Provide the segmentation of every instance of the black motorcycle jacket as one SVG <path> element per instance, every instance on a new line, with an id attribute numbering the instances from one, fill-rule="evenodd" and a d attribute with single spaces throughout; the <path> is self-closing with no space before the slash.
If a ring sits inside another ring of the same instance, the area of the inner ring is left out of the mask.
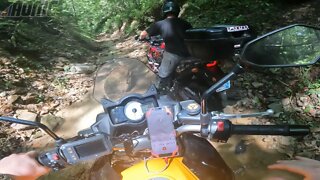
<path id="1" fill-rule="evenodd" d="M 187 57 L 190 56 L 185 44 L 184 45 L 185 31 L 188 29 L 192 28 L 191 24 L 184 20 L 179 18 L 174 17 L 172 18 L 167 18 L 163 20 L 157 22 L 150 26 L 146 31 L 147 31 L 149 36 L 152 36 L 161 35 L 166 45 L 165 49 L 166 51 L 183 57 Z"/>

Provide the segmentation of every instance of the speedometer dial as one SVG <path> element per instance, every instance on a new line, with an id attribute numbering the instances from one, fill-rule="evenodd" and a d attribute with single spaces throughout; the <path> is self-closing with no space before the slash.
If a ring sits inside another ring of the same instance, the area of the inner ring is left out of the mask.
<path id="1" fill-rule="evenodd" d="M 129 120 L 134 121 L 138 121 L 142 120 L 142 119 L 144 116 L 144 114 L 141 107 L 141 103 L 136 101 L 131 101 L 126 104 L 124 109 L 124 113 Z"/>

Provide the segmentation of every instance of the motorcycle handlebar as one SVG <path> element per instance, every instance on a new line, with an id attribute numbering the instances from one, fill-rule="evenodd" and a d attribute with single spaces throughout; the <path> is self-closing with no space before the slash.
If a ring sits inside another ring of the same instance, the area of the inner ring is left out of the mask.
<path id="1" fill-rule="evenodd" d="M 148 37 L 147 37 L 143 39 L 142 38 L 141 40 L 139 35 L 137 35 L 133 38 L 137 41 L 142 42 L 148 42 L 152 39 Z"/>
<path id="2" fill-rule="evenodd" d="M 232 124 L 230 120 L 222 120 L 218 121 L 215 121 L 208 127 L 209 137 L 216 140 L 221 141 L 227 141 L 231 135 L 271 135 L 294 136 L 303 136 L 309 134 L 310 130 L 309 126 L 305 125 L 236 125 Z M 59 149 L 55 148 L 40 155 L 38 158 L 39 163 L 43 165 L 51 168 L 55 170 L 59 170 L 64 168 L 68 164 L 66 159 L 59 154 Z M 135 153 L 147 149 L 151 149 L 151 142 L 149 136 L 145 135 L 138 137 L 134 138 L 129 149 L 124 148 L 132 153 Z M 201 125 L 183 125 L 176 129 L 177 135 L 180 135 L 187 132 L 192 132 L 197 133 L 202 131 Z"/>
<path id="3" fill-rule="evenodd" d="M 310 129 L 309 126 L 305 125 L 232 125 L 231 130 L 231 134 L 244 135 L 273 135 L 292 136 L 302 136 L 306 135 L 310 133 Z"/>
<path id="4" fill-rule="evenodd" d="M 145 37 L 147 38 L 142 39 L 141 40 L 139 36 L 136 36 L 135 39 L 136 41 L 149 43 L 149 44 L 153 45 L 160 46 L 161 42 L 163 42 L 163 39 L 161 38 Z"/>
<path id="5" fill-rule="evenodd" d="M 304 136 L 310 133 L 310 127 L 307 125 L 238 125 L 232 124 L 230 120 L 222 120 L 220 121 L 216 121 L 216 123 L 212 124 L 208 130 L 211 138 L 221 141 L 227 141 L 231 135 L 270 135 L 293 136 Z M 183 125 L 176 129 L 176 131 L 178 136 L 184 133 L 189 132 L 197 133 L 201 132 L 201 125 Z M 141 145 L 135 145 L 134 151 L 136 152 L 151 146 L 150 145 L 149 139 L 142 135 L 142 140 L 136 139 L 137 142 L 142 141 Z"/>
<path id="6" fill-rule="evenodd" d="M 305 125 L 238 125 L 232 124 L 230 120 L 219 120 L 221 121 L 216 121 L 213 123 L 208 127 L 208 131 L 210 135 L 213 139 L 221 140 L 222 141 L 227 141 L 230 136 L 233 135 L 271 135 L 292 136 L 304 136 L 310 133 L 310 130 L 309 126 Z"/>

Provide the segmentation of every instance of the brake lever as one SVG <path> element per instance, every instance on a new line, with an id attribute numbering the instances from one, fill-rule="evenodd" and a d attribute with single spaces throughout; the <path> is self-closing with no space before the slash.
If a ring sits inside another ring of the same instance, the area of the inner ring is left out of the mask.
<path id="1" fill-rule="evenodd" d="M 268 111 L 262 112 L 253 113 L 245 114 L 230 114 L 214 112 L 211 112 L 212 116 L 212 119 L 215 120 L 227 119 L 242 118 L 253 117 L 270 116 L 274 114 L 274 111 L 271 109 L 266 110 Z"/>

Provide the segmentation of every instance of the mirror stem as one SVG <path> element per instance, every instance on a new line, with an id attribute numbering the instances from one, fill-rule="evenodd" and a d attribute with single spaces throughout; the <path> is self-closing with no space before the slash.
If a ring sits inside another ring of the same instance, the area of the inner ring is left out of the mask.
<path id="1" fill-rule="evenodd" d="M 206 105 L 208 97 L 209 97 L 214 93 L 215 93 L 218 88 L 219 88 L 228 81 L 233 78 L 237 75 L 243 72 L 243 67 L 238 64 L 235 65 L 235 66 L 230 73 L 229 73 L 224 77 L 218 81 L 218 82 L 213 85 L 206 91 L 204 93 L 202 96 L 201 101 L 201 112 L 202 114 L 206 114 L 207 112 L 207 105 Z"/>
<path id="2" fill-rule="evenodd" d="M 207 101 L 208 97 L 214 93 L 215 93 L 218 88 L 219 88 L 228 81 L 233 78 L 239 74 L 243 72 L 243 67 L 238 64 L 235 65 L 235 66 L 230 73 L 229 73 L 224 77 L 218 81 L 218 82 L 213 85 L 206 91 L 204 93 L 202 96 L 201 101 L 201 111 L 200 118 L 201 128 L 201 132 L 200 130 L 201 135 L 206 137 L 208 136 L 210 132 L 209 131 L 208 126 L 211 120 L 212 116 L 211 114 L 207 112 Z"/>
<path id="3" fill-rule="evenodd" d="M 63 141 L 63 139 L 58 136 L 46 126 L 45 125 L 38 122 L 34 122 L 25 120 L 19 119 L 8 117 L 1 117 L 0 115 L 0 121 L 5 121 L 7 122 L 20 124 L 27 125 L 40 128 L 41 129 L 47 133 L 49 135 L 58 143 Z"/>

